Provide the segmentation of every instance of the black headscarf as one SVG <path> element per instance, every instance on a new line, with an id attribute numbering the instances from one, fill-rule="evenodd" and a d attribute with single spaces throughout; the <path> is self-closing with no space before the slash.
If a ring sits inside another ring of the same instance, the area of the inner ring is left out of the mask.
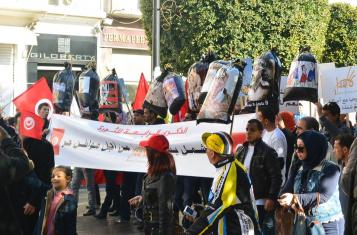
<path id="1" fill-rule="evenodd" d="M 325 159 L 327 153 L 328 147 L 328 145 L 326 137 L 318 132 L 314 131 L 306 131 L 304 132 L 298 136 L 298 139 L 301 139 L 304 143 L 305 147 L 307 151 L 307 157 L 306 159 L 302 161 L 303 170 L 308 170 L 312 169 L 321 163 L 322 160 Z"/>

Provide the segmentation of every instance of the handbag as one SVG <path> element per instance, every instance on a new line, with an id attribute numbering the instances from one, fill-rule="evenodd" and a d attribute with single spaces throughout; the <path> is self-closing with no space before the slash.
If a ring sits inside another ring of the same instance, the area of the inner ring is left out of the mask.
<path id="1" fill-rule="evenodd" d="M 319 221 L 315 220 L 313 220 L 313 217 L 305 214 L 303 209 L 299 201 L 295 195 L 294 194 L 293 204 L 292 208 L 295 210 L 296 214 L 294 221 L 293 234 L 294 235 L 302 235 L 306 234 L 311 235 L 325 235 L 325 231 L 322 225 Z M 320 201 L 320 193 L 317 193 L 317 207 L 319 207 Z"/>

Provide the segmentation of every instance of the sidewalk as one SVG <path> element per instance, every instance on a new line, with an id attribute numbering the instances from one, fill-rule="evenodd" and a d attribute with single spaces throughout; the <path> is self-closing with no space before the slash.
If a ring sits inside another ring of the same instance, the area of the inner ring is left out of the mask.
<path id="1" fill-rule="evenodd" d="M 110 235 L 124 234 L 127 235 L 134 235 L 145 234 L 139 231 L 132 223 L 128 223 L 120 224 L 114 221 L 119 217 L 112 217 L 108 215 L 107 219 L 99 220 L 92 216 L 85 216 L 81 215 L 86 211 L 86 207 L 88 204 L 87 193 L 85 189 L 80 191 L 79 198 L 79 202 L 77 214 L 77 231 L 78 235 L 103 235 L 101 234 Z M 101 198 L 102 202 L 105 196 L 105 192 L 102 187 L 100 190 Z M 97 209 L 97 214 L 99 211 Z"/>

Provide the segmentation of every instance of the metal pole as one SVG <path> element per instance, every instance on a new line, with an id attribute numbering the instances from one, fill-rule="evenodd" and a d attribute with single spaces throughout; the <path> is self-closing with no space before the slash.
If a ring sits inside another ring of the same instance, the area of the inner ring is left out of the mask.
<path id="1" fill-rule="evenodd" d="M 161 71 L 160 70 L 160 0 L 153 0 L 153 14 L 152 35 L 152 57 L 153 55 L 152 61 L 153 71 L 152 78 L 155 78 L 160 75 Z"/>
<path id="2" fill-rule="evenodd" d="M 135 125 L 134 124 L 134 121 L 133 116 L 131 112 L 132 111 L 129 106 L 127 101 L 125 98 L 125 103 L 127 107 L 129 115 L 131 120 L 131 124 Z"/>
<path id="3" fill-rule="evenodd" d="M 234 112 L 233 110 L 232 116 L 232 120 L 230 130 L 230 136 L 232 136 L 233 129 L 234 119 Z"/>

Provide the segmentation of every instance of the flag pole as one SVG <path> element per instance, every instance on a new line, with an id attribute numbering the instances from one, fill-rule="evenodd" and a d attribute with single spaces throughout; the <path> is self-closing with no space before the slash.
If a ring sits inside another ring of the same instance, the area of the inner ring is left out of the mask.
<path id="1" fill-rule="evenodd" d="M 4 108 L 5 108 L 13 102 L 11 101 L 9 102 L 0 108 L 1 110 L 2 112 Z"/>
<path id="2" fill-rule="evenodd" d="M 4 117 L 4 114 L 6 113 L 3 112 L 6 107 L 11 104 L 12 101 L 9 102 L 3 106 L 1 107 L 0 108 L 0 116 Z"/>
<path id="3" fill-rule="evenodd" d="M 233 127 L 234 119 L 234 115 L 235 117 L 234 112 L 233 110 L 232 115 L 232 120 L 230 130 L 230 135 L 232 136 Z"/>
<path id="4" fill-rule="evenodd" d="M 133 116 L 132 115 L 131 110 L 126 99 L 125 98 L 125 103 L 127 107 L 130 117 L 132 124 L 134 124 Z"/>

